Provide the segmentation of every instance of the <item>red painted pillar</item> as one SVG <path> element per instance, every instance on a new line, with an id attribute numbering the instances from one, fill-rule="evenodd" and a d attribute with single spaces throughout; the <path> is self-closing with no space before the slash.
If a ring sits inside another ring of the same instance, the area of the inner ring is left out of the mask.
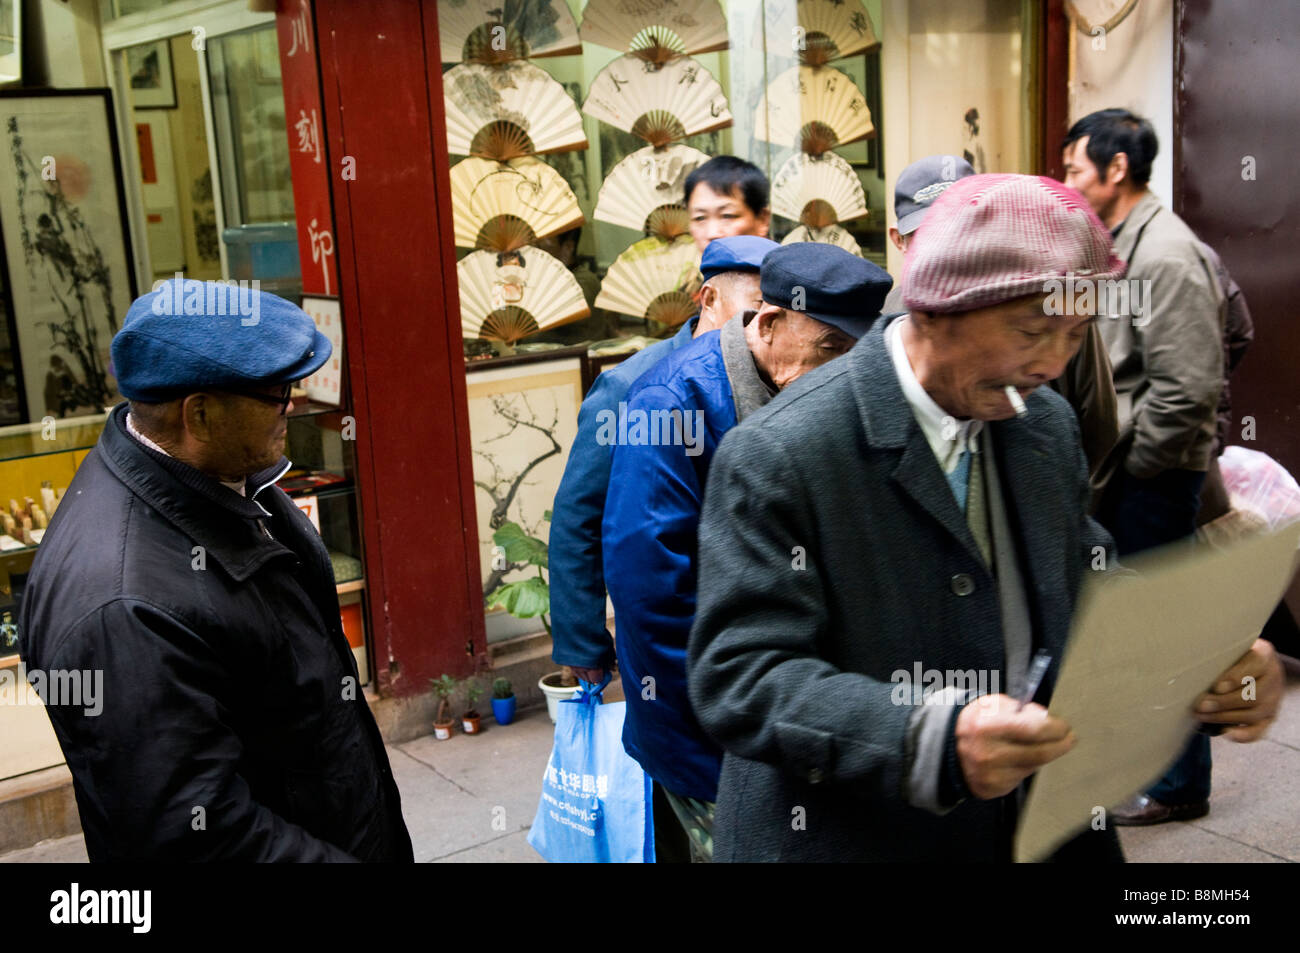
<path id="1" fill-rule="evenodd" d="M 435 3 L 412 0 L 315 0 L 281 0 L 278 16 L 282 65 L 292 39 L 308 34 L 318 75 L 324 178 L 332 213 L 333 249 L 343 318 L 352 410 L 356 420 L 356 459 L 371 637 L 377 686 L 382 694 L 410 695 L 428 690 L 428 679 L 445 671 L 465 675 L 486 652 L 467 403 L 459 313 Z M 321 276 L 321 263 L 311 259 L 309 220 L 317 215 L 317 234 L 325 225 L 311 195 L 299 202 L 299 156 L 294 157 L 295 197 L 305 288 L 312 268 Z M 302 83 L 299 71 L 284 71 L 291 151 L 296 147 Z M 317 166 L 309 160 L 303 183 L 317 181 Z"/>

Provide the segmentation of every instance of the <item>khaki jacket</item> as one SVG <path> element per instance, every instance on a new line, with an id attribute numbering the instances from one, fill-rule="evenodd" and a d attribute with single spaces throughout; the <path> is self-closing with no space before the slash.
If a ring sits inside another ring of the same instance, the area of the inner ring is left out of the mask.
<path id="1" fill-rule="evenodd" d="M 1188 226 L 1149 191 L 1129 213 L 1116 239 L 1115 253 L 1128 264 L 1126 280 L 1151 283 L 1142 285 L 1141 314 L 1099 315 L 1097 319 L 1113 370 L 1120 430 L 1118 443 L 1093 481 L 1100 489 L 1121 464 L 1135 477 L 1150 478 L 1168 469 L 1207 470 L 1215 437 L 1217 404 L 1223 384 L 1223 331 L 1227 301 L 1203 248 Z"/>

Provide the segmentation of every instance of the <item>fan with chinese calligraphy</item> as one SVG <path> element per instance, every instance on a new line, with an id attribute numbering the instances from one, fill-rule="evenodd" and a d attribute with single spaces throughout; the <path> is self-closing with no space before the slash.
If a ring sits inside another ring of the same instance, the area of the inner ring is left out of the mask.
<path id="1" fill-rule="evenodd" d="M 649 62 L 660 64 L 678 55 L 727 50 L 729 42 L 725 18 L 716 0 L 589 0 L 584 11 L 580 33 L 583 40 L 634 55 Z"/>
<path id="2" fill-rule="evenodd" d="M 699 310 L 686 288 L 698 274 L 698 254 L 690 235 L 683 235 L 671 240 L 651 236 L 635 243 L 619 255 L 607 273 L 595 302 L 596 307 L 648 319 L 670 326 L 680 325 Z"/>
<path id="3" fill-rule="evenodd" d="M 582 51 L 576 21 L 564 0 L 447 0 L 438 4 L 438 22 L 442 62 L 447 63 L 467 62 L 496 63 L 516 59 L 576 54 Z"/>
<path id="4" fill-rule="evenodd" d="M 768 86 L 755 109 L 754 122 L 756 137 L 780 145 L 796 147 L 809 154 L 818 155 L 840 145 L 873 136 L 875 129 L 863 95 L 848 75 L 832 67 L 815 68 L 800 65 L 783 72 Z"/>
<path id="5" fill-rule="evenodd" d="M 821 228 L 868 214 L 863 186 L 858 175 L 846 160 L 831 151 L 815 156 L 798 151 L 784 163 L 772 182 L 771 205 L 773 213 L 812 227 Z"/>
<path id="6" fill-rule="evenodd" d="M 691 135 L 712 131 L 730 125 L 732 121 L 725 94 L 710 72 L 695 60 L 685 56 L 675 58 L 661 66 L 639 60 L 631 55 L 624 55 L 611 62 L 594 78 L 582 109 L 584 113 L 625 131 L 631 132 L 654 146 L 663 146 Z"/>

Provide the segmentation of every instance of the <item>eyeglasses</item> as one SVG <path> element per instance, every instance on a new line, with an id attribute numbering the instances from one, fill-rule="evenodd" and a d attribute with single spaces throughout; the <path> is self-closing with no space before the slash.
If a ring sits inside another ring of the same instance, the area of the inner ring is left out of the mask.
<path id="1" fill-rule="evenodd" d="M 256 400 L 267 404 L 279 406 L 279 414 L 284 415 L 291 400 L 292 384 L 285 384 L 279 396 L 247 391 L 231 391 L 230 393 Z"/>

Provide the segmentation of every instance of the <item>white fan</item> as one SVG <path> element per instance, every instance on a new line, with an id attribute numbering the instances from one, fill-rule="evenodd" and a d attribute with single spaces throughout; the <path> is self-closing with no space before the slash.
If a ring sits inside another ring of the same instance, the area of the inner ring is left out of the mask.
<path id="1" fill-rule="evenodd" d="M 868 214 L 863 186 L 858 175 L 845 159 L 831 151 L 815 157 L 798 151 L 783 164 L 772 183 L 771 192 L 771 207 L 775 214 L 814 227 L 824 227 Z"/>
<path id="2" fill-rule="evenodd" d="M 821 66 L 832 60 L 867 51 L 879 45 L 869 14 L 860 0 L 776 0 L 765 5 L 767 21 L 766 33 L 756 31 L 755 45 L 762 48 L 765 35 L 769 40 L 796 23 L 803 31 L 793 39 L 792 46 L 801 63 L 811 66 Z"/>
<path id="3" fill-rule="evenodd" d="M 659 148 L 648 146 L 632 152 L 616 165 L 601 186 L 593 216 L 597 220 L 668 238 L 685 233 L 690 226 L 685 206 L 684 184 L 691 172 L 709 158 L 705 153 L 680 143 Z"/>
<path id="4" fill-rule="evenodd" d="M 810 154 L 819 155 L 834 147 L 872 136 L 875 132 L 870 113 L 862 93 L 848 75 L 832 67 L 815 68 L 800 65 L 783 72 L 767 87 L 756 108 L 754 118 L 755 136 L 769 142 L 798 148 Z"/>
<path id="5" fill-rule="evenodd" d="M 523 155 L 587 148 L 587 142 L 576 105 L 562 85 L 541 69 L 522 60 L 492 66 L 466 63 L 455 66 L 443 75 L 449 151 L 455 155 L 477 155 L 505 161 Z"/>
<path id="6" fill-rule="evenodd" d="M 581 111 L 617 128 L 631 132 L 657 147 L 685 137 L 718 129 L 731 124 L 732 119 L 723 90 L 708 70 L 691 57 L 676 57 L 660 67 L 628 54 L 611 61 L 593 80 Z"/>
<path id="7" fill-rule="evenodd" d="M 507 254 L 475 250 L 457 264 L 463 337 L 490 339 L 512 344 L 527 335 L 587 317 L 590 312 L 578 282 L 559 260 L 535 247 L 527 246 Z"/>
<path id="8" fill-rule="evenodd" d="M 861 257 L 861 248 L 853 237 L 842 227 L 838 225 L 831 225 L 824 228 L 811 228 L 805 225 L 800 225 L 791 231 L 782 241 L 782 245 L 803 242 L 817 242 L 835 245 Z"/>
<path id="9" fill-rule="evenodd" d="M 511 59 L 577 54 L 582 50 L 576 22 L 565 0 L 443 0 L 437 5 L 442 62 L 500 62 Z"/>
<path id="10" fill-rule="evenodd" d="M 698 255 L 690 235 L 684 235 L 672 240 L 650 237 L 635 243 L 619 255 L 608 271 L 595 302 L 597 307 L 670 325 L 680 325 L 698 310 L 694 300 L 686 288 L 698 274 Z"/>
<path id="11" fill-rule="evenodd" d="M 450 175 L 456 246 L 508 251 L 582 224 L 584 218 L 575 195 L 559 173 L 541 160 L 531 157 L 522 157 L 503 163 L 471 156 L 453 166 Z"/>
<path id="12" fill-rule="evenodd" d="M 693 54 L 728 49 L 728 33 L 725 18 L 716 0 L 589 0 L 584 11 L 580 33 L 583 40 L 624 52 L 638 51 L 645 57 L 660 61 L 674 54 Z"/>

